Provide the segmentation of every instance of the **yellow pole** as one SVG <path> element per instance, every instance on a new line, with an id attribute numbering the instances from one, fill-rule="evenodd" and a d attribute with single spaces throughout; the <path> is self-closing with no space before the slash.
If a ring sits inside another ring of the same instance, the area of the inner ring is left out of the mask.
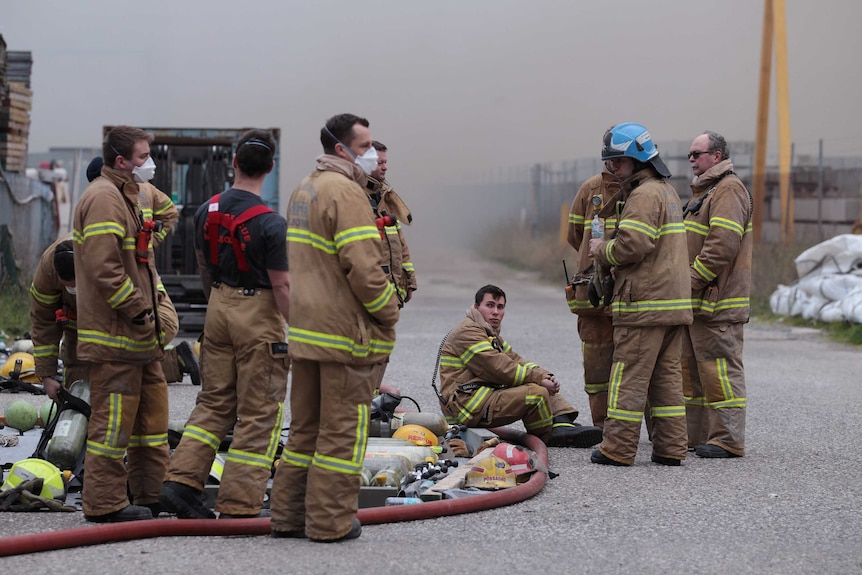
<path id="1" fill-rule="evenodd" d="M 779 158 L 779 183 L 782 206 L 782 225 L 784 243 L 791 243 L 794 239 L 794 202 L 793 191 L 790 186 L 791 158 L 791 137 L 787 59 L 787 44 L 785 0 L 774 0 L 776 67 L 777 112 L 778 120 Z"/>
<path id="2" fill-rule="evenodd" d="M 764 0 L 764 12 L 761 53 L 760 76 L 754 158 L 752 191 L 754 203 L 754 210 L 752 223 L 755 243 L 759 243 L 761 239 L 765 193 L 766 161 L 768 130 L 769 99 L 770 93 L 773 34 L 773 19 L 772 0 Z"/>

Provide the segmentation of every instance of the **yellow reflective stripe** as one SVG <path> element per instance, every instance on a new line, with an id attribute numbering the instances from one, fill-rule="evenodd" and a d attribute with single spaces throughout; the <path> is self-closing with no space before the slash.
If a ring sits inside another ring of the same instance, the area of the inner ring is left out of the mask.
<path id="1" fill-rule="evenodd" d="M 582 300 L 575 299 L 571 300 L 567 300 L 568 306 L 571 311 L 586 309 L 598 309 L 593 307 L 591 303 L 587 300 Z"/>
<path id="2" fill-rule="evenodd" d="M 699 397 L 690 397 L 692 398 L 686 397 L 685 400 L 685 404 L 688 406 L 706 406 L 708 403 L 706 397 L 701 396 Z"/>
<path id="3" fill-rule="evenodd" d="M 717 274 L 713 272 L 701 262 L 699 256 L 696 256 L 692 265 L 693 269 L 704 279 L 709 282 L 716 278 Z"/>
<path id="4" fill-rule="evenodd" d="M 528 431 L 538 430 L 552 425 L 553 418 L 549 407 L 543 396 L 539 395 L 527 395 L 524 402 L 529 406 L 533 405 L 537 406 L 538 412 L 540 419 L 525 426 Z"/>
<path id="5" fill-rule="evenodd" d="M 681 405 L 679 406 L 666 406 L 650 407 L 650 415 L 655 418 L 662 417 L 686 417 L 685 406 Z"/>
<path id="6" fill-rule="evenodd" d="M 705 225 L 689 220 L 685 221 L 686 232 L 690 232 L 706 237 L 709 231 L 709 227 Z"/>
<path id="7" fill-rule="evenodd" d="M 749 307 L 750 301 L 748 297 L 739 297 L 735 298 L 725 298 L 713 303 L 707 300 L 700 300 L 696 299 L 692 300 L 693 308 L 713 313 L 719 311 L 724 311 L 730 309 L 736 309 Z"/>
<path id="8" fill-rule="evenodd" d="M 78 244 L 82 244 L 83 242 L 83 235 L 77 230 L 73 230 L 73 242 Z"/>
<path id="9" fill-rule="evenodd" d="M 126 251 L 132 251 L 136 250 L 137 245 L 136 238 L 131 238 L 127 237 L 123 239 L 123 244 L 122 249 Z"/>
<path id="10" fill-rule="evenodd" d="M 619 394 L 619 386 L 623 375 L 625 364 L 619 360 L 618 362 L 614 362 L 609 383 L 609 390 L 608 405 L 612 407 L 616 407 Z"/>
<path id="11" fill-rule="evenodd" d="M 568 223 L 576 225 L 583 225 L 586 221 L 584 215 L 577 214 L 570 212 L 568 218 Z"/>
<path id="12" fill-rule="evenodd" d="M 357 407 L 355 434 L 355 440 L 352 450 L 351 459 L 348 460 L 324 455 L 317 452 L 315 453 L 312 461 L 312 465 L 334 472 L 352 475 L 358 475 L 361 470 L 367 445 L 368 435 L 369 405 L 360 403 Z"/>
<path id="13" fill-rule="evenodd" d="M 442 355 L 440 361 L 441 367 L 466 368 L 465 364 L 461 361 L 459 357 L 452 356 L 446 355 Z"/>
<path id="14" fill-rule="evenodd" d="M 107 301 L 112 308 L 115 308 L 122 304 L 133 292 L 134 288 L 131 278 L 127 276 L 125 280 L 120 287 Z"/>
<path id="15" fill-rule="evenodd" d="M 162 293 L 167 293 L 167 291 L 163 283 L 159 282 L 156 287 L 157 291 L 164 292 Z"/>
<path id="16" fill-rule="evenodd" d="M 611 265 L 619 265 L 619 263 L 616 259 L 613 254 L 613 248 L 616 242 L 615 238 L 609 241 L 608 241 L 605 247 L 605 257 Z"/>
<path id="17" fill-rule="evenodd" d="M 215 451 L 218 449 L 221 439 L 214 434 L 199 426 L 193 425 L 187 425 L 183 431 L 183 436 L 200 442 L 208 446 Z"/>
<path id="18" fill-rule="evenodd" d="M 153 218 L 153 211 L 152 207 L 140 207 L 141 213 L 141 214 L 145 220 L 152 220 Z"/>
<path id="19" fill-rule="evenodd" d="M 283 424 L 284 406 L 284 402 L 279 402 L 275 423 L 272 430 L 266 454 L 270 462 L 274 461 L 276 455 L 277 449 L 281 434 Z"/>
<path id="20" fill-rule="evenodd" d="M 479 353 L 483 351 L 488 351 L 494 349 L 490 342 L 485 340 L 476 343 L 467 348 L 460 356 L 462 361 L 465 366 Z"/>
<path id="21" fill-rule="evenodd" d="M 518 365 L 515 375 L 513 383 L 514 386 L 518 386 L 523 384 L 527 374 L 527 367 L 522 365 Z"/>
<path id="22" fill-rule="evenodd" d="M 120 444 L 120 440 L 122 432 L 122 421 L 123 395 L 118 393 L 110 393 L 108 399 L 109 410 L 108 421 L 106 432 L 105 444 L 109 446 L 118 447 Z"/>
<path id="23" fill-rule="evenodd" d="M 168 232 L 164 227 L 161 231 L 154 231 L 153 234 L 156 237 L 161 241 L 163 241 L 165 237 L 166 237 Z"/>
<path id="24" fill-rule="evenodd" d="M 492 388 L 486 386 L 482 386 L 477 389 L 464 406 L 454 417 L 459 424 L 464 424 L 470 420 L 474 415 L 476 409 L 480 407 L 492 390 Z"/>
<path id="25" fill-rule="evenodd" d="M 587 394 L 594 394 L 603 392 L 607 392 L 609 388 L 609 382 L 604 382 L 602 383 L 585 383 L 584 389 Z"/>
<path id="26" fill-rule="evenodd" d="M 86 453 L 90 455 L 106 457 L 112 459 L 122 459 L 126 452 L 125 448 L 118 448 L 107 445 L 103 443 L 98 443 L 87 439 L 86 449 Z"/>
<path id="27" fill-rule="evenodd" d="M 372 314 L 384 308 L 388 303 L 395 293 L 395 289 L 392 283 L 387 282 L 384 292 L 370 302 L 363 302 L 363 305 L 368 312 Z"/>
<path id="28" fill-rule="evenodd" d="M 739 223 L 729 219 L 718 217 L 714 217 L 709 220 L 710 227 L 724 228 L 734 232 L 741 237 L 744 235 L 744 228 Z"/>
<path id="29" fill-rule="evenodd" d="M 370 239 L 380 240 L 379 230 L 373 226 L 359 226 L 344 230 L 335 234 L 334 239 L 336 248 L 340 249 L 352 242 Z"/>
<path id="30" fill-rule="evenodd" d="M 607 415 L 608 418 L 631 422 L 635 422 L 639 423 L 643 418 L 643 412 L 623 410 L 616 408 L 608 408 Z"/>
<path id="31" fill-rule="evenodd" d="M 646 235 L 650 238 L 654 240 L 658 237 L 659 231 L 654 227 L 640 221 L 631 219 L 623 219 L 619 225 L 619 229 L 626 229 L 639 232 Z"/>
<path id="32" fill-rule="evenodd" d="M 652 311 L 674 311 L 691 309 L 691 298 L 685 299 L 657 300 L 650 300 L 630 302 L 618 301 L 612 302 L 612 310 L 616 313 L 632 313 Z"/>
<path id="33" fill-rule="evenodd" d="M 510 344 L 506 343 L 508 342 L 503 341 L 502 350 L 504 353 L 508 353 L 512 349 Z"/>
<path id="34" fill-rule="evenodd" d="M 727 358 L 720 357 L 716 359 L 716 369 L 723 396 L 725 400 L 733 399 L 735 398 L 728 373 L 728 369 Z"/>
<path id="35" fill-rule="evenodd" d="M 686 230 L 684 222 L 672 222 L 661 225 L 658 235 L 659 237 L 668 235 L 677 234 L 684 234 Z"/>
<path id="36" fill-rule="evenodd" d="M 166 432 L 162 434 L 148 435 L 131 435 L 128 446 L 129 448 L 152 447 L 158 447 L 168 444 L 168 437 Z"/>
<path id="37" fill-rule="evenodd" d="M 527 368 L 531 368 L 530 369 L 538 367 L 538 364 L 531 362 L 528 361 L 523 365 Z"/>
<path id="38" fill-rule="evenodd" d="M 145 352 L 154 350 L 158 345 L 155 335 L 149 339 L 141 341 L 132 339 L 124 336 L 114 336 L 108 333 L 95 330 L 78 330 L 78 336 L 79 342 L 85 342 L 112 348 L 135 352 Z"/>
<path id="39" fill-rule="evenodd" d="M 394 341 L 371 339 L 368 346 L 361 345 L 345 336 L 329 334 L 289 326 L 289 338 L 294 341 L 314 346 L 348 352 L 355 357 L 367 357 L 370 352 L 390 354 L 394 348 Z"/>
<path id="40" fill-rule="evenodd" d="M 285 449 L 282 452 L 281 461 L 286 464 L 292 465 L 296 467 L 307 468 L 311 465 L 312 460 L 312 456 L 307 455 Z"/>
<path id="41" fill-rule="evenodd" d="M 747 404 L 746 398 L 736 398 L 728 400 L 708 403 L 707 406 L 713 409 L 732 408 L 745 408 Z"/>
<path id="42" fill-rule="evenodd" d="M 32 282 L 31 284 L 29 292 L 37 301 L 45 305 L 49 306 L 57 304 L 60 300 L 60 294 L 51 295 L 40 292 L 36 289 L 34 284 Z"/>
<path id="43" fill-rule="evenodd" d="M 154 215 L 161 215 L 173 208 L 174 208 L 174 204 L 171 199 L 167 198 L 167 201 L 159 208 L 154 211 Z"/>
<path id="44" fill-rule="evenodd" d="M 236 464 L 245 465 L 253 467 L 257 467 L 267 469 L 271 469 L 273 462 L 273 458 L 268 458 L 266 454 L 261 454 L 230 448 L 225 458 L 227 462 L 232 462 Z"/>
<path id="45" fill-rule="evenodd" d="M 118 236 L 123 239 L 126 233 L 125 228 L 116 222 L 106 221 L 108 222 L 99 222 L 88 225 L 83 228 L 82 241 L 95 236 L 107 234 L 113 234 Z"/>
<path id="46" fill-rule="evenodd" d="M 384 229 L 386 234 L 389 235 L 397 236 L 399 232 L 400 228 L 400 224 L 395 226 L 385 226 Z"/>
<path id="47" fill-rule="evenodd" d="M 409 261 L 406 261 L 402 262 L 402 269 L 408 272 L 414 272 L 415 268 L 413 263 Z"/>
<path id="48" fill-rule="evenodd" d="M 42 345 L 34 346 L 33 354 L 34 358 L 40 358 L 58 356 L 59 354 L 59 345 L 55 344 L 48 344 Z"/>
<path id="49" fill-rule="evenodd" d="M 286 236 L 287 241 L 301 244 L 305 244 L 322 251 L 330 255 L 335 255 L 337 252 L 335 241 L 328 240 L 319 235 L 310 232 L 310 231 L 299 228 L 288 228 Z"/>

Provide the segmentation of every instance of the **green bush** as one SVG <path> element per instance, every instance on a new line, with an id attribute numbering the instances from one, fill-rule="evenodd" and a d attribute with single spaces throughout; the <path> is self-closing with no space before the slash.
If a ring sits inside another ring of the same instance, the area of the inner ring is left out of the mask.
<path id="1" fill-rule="evenodd" d="M 4 283 L 0 285 L 0 336 L 10 338 L 19 337 L 30 330 L 29 305 L 29 296 L 28 291 L 14 284 Z"/>

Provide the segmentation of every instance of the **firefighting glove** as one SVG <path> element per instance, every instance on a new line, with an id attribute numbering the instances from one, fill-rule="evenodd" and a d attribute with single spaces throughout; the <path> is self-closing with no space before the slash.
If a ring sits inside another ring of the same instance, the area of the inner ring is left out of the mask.
<path id="1" fill-rule="evenodd" d="M 136 325 L 142 326 L 148 323 L 153 323 L 154 319 L 152 309 L 147 309 L 142 312 L 133 318 L 132 318 L 131 322 Z"/>

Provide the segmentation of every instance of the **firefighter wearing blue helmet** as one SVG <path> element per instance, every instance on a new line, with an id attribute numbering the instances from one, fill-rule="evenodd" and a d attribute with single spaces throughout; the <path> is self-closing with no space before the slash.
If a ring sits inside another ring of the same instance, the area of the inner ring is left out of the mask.
<path id="1" fill-rule="evenodd" d="M 597 264 L 613 269 L 615 278 L 611 306 L 614 328 L 614 347 L 607 416 L 602 442 L 591 456 L 591 461 L 600 464 L 624 466 L 632 465 L 636 454 L 642 420 L 648 408 L 652 420 L 652 462 L 678 467 L 687 453 L 686 425 L 680 354 L 684 326 L 692 322 L 688 257 L 681 203 L 675 190 L 666 180 L 670 175 L 646 127 L 633 123 L 621 123 L 606 132 L 601 157 L 620 182 L 620 201 L 606 207 L 599 217 L 609 217 L 616 213 L 617 228 L 613 238 L 590 240 L 590 252 Z"/>

